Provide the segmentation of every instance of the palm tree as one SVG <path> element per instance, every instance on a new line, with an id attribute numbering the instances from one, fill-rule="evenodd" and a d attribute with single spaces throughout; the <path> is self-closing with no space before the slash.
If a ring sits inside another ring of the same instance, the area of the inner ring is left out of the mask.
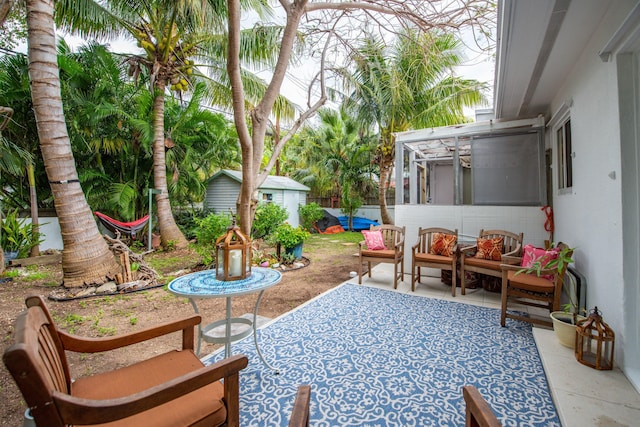
<path id="1" fill-rule="evenodd" d="M 74 159 L 64 119 L 64 115 L 60 92 L 60 84 L 55 45 L 55 29 L 53 19 L 53 0 L 27 0 L 29 74 L 31 81 L 33 106 L 37 124 L 41 150 L 54 201 L 60 224 L 64 247 L 62 254 L 63 280 L 66 287 L 74 287 L 89 283 L 102 283 L 108 278 L 114 277 L 121 269 L 98 229 L 79 182 Z"/>
<path id="2" fill-rule="evenodd" d="M 383 223 L 393 223 L 386 206 L 386 191 L 395 156 L 393 133 L 407 130 L 413 127 L 432 127 L 464 122 L 463 106 L 476 105 L 484 101 L 483 92 L 485 85 L 477 81 L 464 79 L 453 76 L 453 68 L 461 64 L 460 42 L 450 34 L 424 33 L 408 30 L 397 38 L 396 43 L 388 48 L 384 42 L 373 37 L 368 38 L 360 49 L 354 54 L 355 72 L 345 74 L 346 87 L 353 89 L 345 105 L 365 122 L 377 125 L 381 134 L 375 158 L 380 170 L 379 201 Z"/>
<path id="3" fill-rule="evenodd" d="M 209 66 L 214 74 L 214 83 L 209 80 L 213 89 L 209 96 L 214 101 L 221 101 L 220 93 L 230 94 L 229 85 L 215 81 L 216 70 L 225 69 L 219 65 L 226 52 L 221 46 L 225 46 L 223 32 L 226 9 L 224 3 L 163 0 L 143 0 L 136 2 L 118 0 L 77 2 L 70 0 L 57 1 L 59 23 L 65 28 L 80 34 L 99 37 L 113 37 L 126 35 L 134 39 L 143 50 L 143 54 L 129 56 L 130 73 L 135 77 L 144 67 L 149 73 L 149 88 L 154 97 L 153 110 L 153 142 L 154 187 L 161 191 L 156 196 L 158 218 L 162 243 L 165 247 L 170 240 L 178 247 L 186 246 L 187 242 L 176 224 L 172 214 L 168 190 L 165 152 L 167 140 L 164 125 L 165 92 L 170 89 L 181 94 L 191 89 L 195 77 L 202 77 L 194 66 L 193 58 L 202 60 Z M 243 55 L 244 59 L 262 60 L 273 52 L 277 33 L 281 31 L 276 27 L 262 27 L 259 31 L 255 30 L 245 33 Z M 267 10 L 262 1 L 249 1 L 245 4 L 261 13 Z M 249 87 L 257 88 L 256 81 L 248 79 Z M 252 38 L 247 40 L 246 34 L 250 34 Z M 230 95 L 225 101 L 229 103 Z"/>

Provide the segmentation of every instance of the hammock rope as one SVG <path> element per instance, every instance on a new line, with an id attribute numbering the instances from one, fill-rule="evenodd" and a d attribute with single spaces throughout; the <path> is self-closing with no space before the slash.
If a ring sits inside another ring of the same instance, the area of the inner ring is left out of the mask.
<path id="1" fill-rule="evenodd" d="M 110 217 L 105 214 L 96 211 L 94 214 L 100 221 L 109 231 L 114 232 L 118 231 L 122 234 L 130 236 L 130 237 L 135 240 L 137 232 L 144 228 L 147 223 L 149 219 L 149 215 L 146 215 L 139 219 L 135 221 L 129 222 L 122 222 L 114 219 Z"/>

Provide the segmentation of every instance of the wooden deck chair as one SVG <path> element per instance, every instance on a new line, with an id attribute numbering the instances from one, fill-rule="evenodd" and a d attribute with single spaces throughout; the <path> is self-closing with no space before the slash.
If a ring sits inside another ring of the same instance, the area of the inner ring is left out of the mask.
<path id="1" fill-rule="evenodd" d="M 397 289 L 398 281 L 403 281 L 404 271 L 404 251 L 405 233 L 406 227 L 402 227 L 386 224 L 376 226 L 371 225 L 369 230 L 364 230 L 365 241 L 360 242 L 359 251 L 358 276 L 359 280 L 358 283 L 362 284 L 363 268 L 363 263 L 367 263 L 367 274 L 371 277 L 372 262 L 383 263 L 390 263 L 394 264 L 394 289 Z"/>
<path id="2" fill-rule="evenodd" d="M 6 350 L 2 359 L 18 386 L 37 425 L 56 427 L 75 425 L 142 426 L 167 427 L 200 425 L 237 427 L 239 423 L 239 371 L 247 367 L 248 361 L 244 355 L 236 355 L 206 367 L 193 352 L 194 328 L 202 319 L 197 315 L 137 331 L 126 335 L 104 338 L 83 338 L 71 335 L 57 329 L 42 297 L 30 297 L 26 299 L 27 310 L 17 318 L 15 330 L 16 343 Z M 65 353 L 69 351 L 85 353 L 103 352 L 156 338 L 174 332 L 181 332 L 182 348 L 165 353 L 143 361 L 107 372 L 72 380 Z"/>

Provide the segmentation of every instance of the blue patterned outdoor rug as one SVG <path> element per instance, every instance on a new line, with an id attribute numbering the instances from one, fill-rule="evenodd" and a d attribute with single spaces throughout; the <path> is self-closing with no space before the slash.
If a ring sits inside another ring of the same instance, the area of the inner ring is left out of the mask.
<path id="1" fill-rule="evenodd" d="M 234 354 L 243 353 L 249 357 L 249 366 L 240 373 L 241 425 L 261 427 L 287 426 L 298 384 L 312 384 L 311 427 L 355 426 L 369 427 L 399 426 L 464 426 L 465 407 L 461 388 L 465 385 L 475 385 L 505 426 L 561 426 L 559 421 L 529 324 L 511 320 L 506 328 L 499 327 L 499 310 L 422 297 L 351 284 L 343 284 L 274 321 L 258 331 L 261 350 L 266 360 L 281 372 L 276 376 L 264 366 L 256 354 L 252 336 L 232 345 Z M 205 358 L 205 363 L 211 363 L 222 358 L 222 353 L 218 352 Z"/>

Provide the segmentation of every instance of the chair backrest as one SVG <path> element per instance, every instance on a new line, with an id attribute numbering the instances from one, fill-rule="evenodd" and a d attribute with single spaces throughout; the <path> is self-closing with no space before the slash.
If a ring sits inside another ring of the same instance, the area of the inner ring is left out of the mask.
<path id="1" fill-rule="evenodd" d="M 501 424 L 485 400 L 479 392 L 474 386 L 463 386 L 463 395 L 466 405 L 466 427 L 501 427 Z"/>
<path id="2" fill-rule="evenodd" d="M 289 424 L 289 427 L 309 427 L 310 415 L 311 385 L 299 385 Z"/>
<path id="3" fill-rule="evenodd" d="M 487 230 L 481 229 L 479 235 L 480 238 L 489 239 L 497 237 L 503 237 L 503 249 L 502 254 L 508 254 L 511 256 L 521 256 L 523 249 L 523 233 L 516 234 L 505 230 Z"/>
<path id="4" fill-rule="evenodd" d="M 43 299 L 37 296 L 26 298 L 27 310 L 20 314 L 16 322 L 15 339 L 15 344 L 5 351 L 3 358 L 4 364 L 12 375 L 33 415 L 42 414 L 39 418 L 50 420 L 50 426 L 63 426 L 62 421 L 53 402 L 53 391 L 69 394 L 70 390 L 70 373 L 64 350 L 57 330 Z"/>
<path id="5" fill-rule="evenodd" d="M 418 235 L 417 250 L 420 253 L 428 253 L 431 247 L 436 233 L 440 233 L 454 235 L 458 238 L 458 229 L 452 230 L 444 228 L 436 227 L 424 228 L 420 227 L 418 231 Z"/>
<path id="6" fill-rule="evenodd" d="M 404 242 L 406 226 L 402 226 L 402 227 L 389 224 L 382 224 L 376 226 L 371 224 L 370 229 L 371 231 L 380 230 L 384 239 L 385 247 L 392 248 L 401 243 L 400 250 L 404 250 Z"/>

